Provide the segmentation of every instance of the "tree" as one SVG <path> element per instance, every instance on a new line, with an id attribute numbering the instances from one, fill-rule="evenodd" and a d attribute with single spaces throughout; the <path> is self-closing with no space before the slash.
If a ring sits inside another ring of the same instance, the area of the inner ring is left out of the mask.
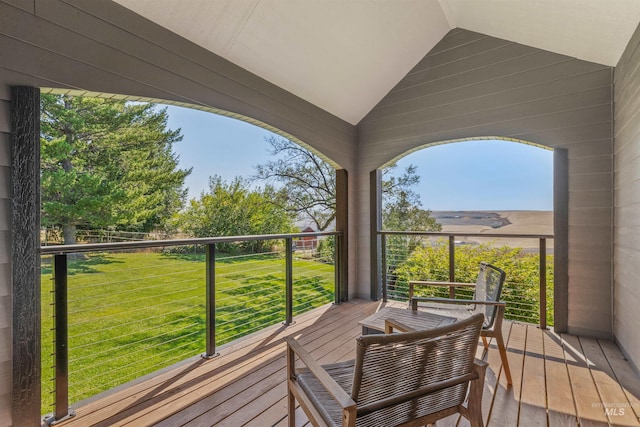
<path id="1" fill-rule="evenodd" d="M 437 223 L 436 219 L 430 216 L 431 211 L 420 209 L 421 203 L 418 194 L 411 189 L 420 182 L 420 178 L 416 172 L 417 168 L 413 165 L 409 165 L 399 177 L 392 174 L 398 165 L 394 163 L 383 170 L 382 189 L 383 206 L 382 210 L 383 228 L 387 230 L 410 231 L 439 231 L 442 229 L 441 224 Z"/>
<path id="2" fill-rule="evenodd" d="M 251 190 L 245 181 L 237 177 L 229 184 L 218 176 L 210 177 L 209 191 L 202 193 L 198 199 L 192 199 L 185 210 L 176 217 L 176 226 L 184 232 L 196 237 L 225 236 L 289 233 L 294 231 L 291 215 L 273 201 L 279 197 L 276 191 L 271 187 L 260 188 Z M 240 246 L 246 251 L 262 251 L 268 244 L 263 241 L 253 241 Z M 236 246 L 227 244 L 219 247 L 224 251 L 234 251 Z"/>
<path id="3" fill-rule="evenodd" d="M 42 225 L 62 227 L 65 244 L 75 243 L 76 227 L 111 227 L 128 230 L 148 231 L 161 225 L 184 204 L 186 193 L 183 189 L 184 179 L 192 171 L 177 169 L 178 159 L 172 150 L 173 145 L 181 140 L 180 130 L 168 130 L 166 109 L 158 110 L 155 104 L 143 103 L 130 103 L 125 101 L 46 94 L 41 96 L 41 141 Z"/>
<path id="4" fill-rule="evenodd" d="M 315 223 L 317 231 L 324 231 L 329 227 L 335 218 L 336 191 L 335 184 L 335 171 L 333 167 L 311 152 L 287 139 L 272 137 L 265 139 L 271 146 L 270 154 L 281 158 L 256 166 L 256 174 L 254 179 L 259 179 L 271 183 L 277 183 L 281 186 L 283 195 L 281 207 L 299 218 L 309 218 Z"/>
<path id="5" fill-rule="evenodd" d="M 384 169 L 382 183 L 382 196 L 383 200 L 382 215 L 383 229 L 397 231 L 440 231 L 443 227 L 430 215 L 430 211 L 421 209 L 421 204 L 418 194 L 411 188 L 419 183 L 420 179 L 416 172 L 416 166 L 410 165 L 397 177 L 394 172 L 398 164 L 394 163 Z M 386 239 L 386 276 L 389 290 L 393 292 L 396 288 L 398 267 L 404 263 L 408 255 L 417 247 L 421 245 L 422 240 L 419 236 L 401 235 L 389 235 Z"/>
<path id="6" fill-rule="evenodd" d="M 299 217 L 311 218 L 320 232 L 324 230 L 335 220 L 335 169 L 311 152 L 289 140 L 273 137 L 265 139 L 271 146 L 270 154 L 282 157 L 255 167 L 257 172 L 254 178 L 279 184 L 282 192 L 283 208 Z M 382 188 L 383 208 L 383 225 L 385 229 L 424 231 L 439 231 L 442 227 L 430 215 L 430 211 L 421 209 L 419 197 L 412 189 L 421 180 L 416 172 L 417 168 L 413 165 L 408 166 L 400 176 L 392 174 L 397 166 L 395 163 L 383 170 Z"/>

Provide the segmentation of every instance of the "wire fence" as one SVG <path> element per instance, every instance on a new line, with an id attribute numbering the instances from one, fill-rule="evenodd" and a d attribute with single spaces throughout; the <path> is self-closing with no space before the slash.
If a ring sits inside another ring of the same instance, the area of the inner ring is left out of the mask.
<path id="1" fill-rule="evenodd" d="M 475 283 L 480 261 L 486 261 L 506 271 L 506 279 L 500 299 L 508 303 L 504 314 L 507 319 L 537 324 L 541 323 L 540 313 L 542 303 L 547 325 L 553 325 L 553 255 L 545 254 L 546 259 L 545 280 L 540 279 L 540 252 L 535 244 L 537 239 L 527 247 L 513 247 L 511 239 L 492 238 L 483 242 L 470 242 L 466 240 L 454 240 L 451 248 L 448 239 L 440 236 L 405 235 L 396 234 L 385 236 L 384 243 L 382 269 L 383 285 L 389 299 L 404 301 L 408 299 L 409 287 L 407 283 L 411 280 L 450 281 L 452 274 L 455 282 Z M 449 288 L 437 287 L 420 287 L 419 296 L 450 297 Z M 455 291 L 455 298 L 472 299 L 474 290 L 458 288 Z M 544 287 L 545 301 L 541 302 L 540 284 Z M 454 255 L 452 269 L 450 262 L 451 251 Z"/>
<path id="2" fill-rule="evenodd" d="M 78 243 L 106 243 L 136 241 L 159 240 L 182 238 L 186 236 L 164 232 L 137 232 L 103 229 L 78 229 L 74 235 Z M 43 227 L 40 231 L 40 240 L 44 246 L 64 244 L 63 230 L 58 227 Z"/>
<path id="3" fill-rule="evenodd" d="M 68 335 L 68 402 L 72 404 L 204 352 L 207 347 L 207 303 L 206 253 L 204 244 L 129 250 L 95 251 L 68 255 L 66 280 Z M 215 307 L 215 345 L 221 345 L 285 320 L 285 274 L 286 266 L 284 240 L 274 240 L 267 251 L 263 244 L 260 252 L 246 252 L 246 242 L 239 242 L 235 248 L 227 244 L 228 252 L 218 251 L 215 260 Z M 293 253 L 293 279 L 294 315 L 334 301 L 335 274 L 334 254 L 320 251 L 326 244 Z M 42 262 L 43 413 L 51 412 L 56 403 L 56 380 L 55 296 L 54 257 L 44 254 Z"/>

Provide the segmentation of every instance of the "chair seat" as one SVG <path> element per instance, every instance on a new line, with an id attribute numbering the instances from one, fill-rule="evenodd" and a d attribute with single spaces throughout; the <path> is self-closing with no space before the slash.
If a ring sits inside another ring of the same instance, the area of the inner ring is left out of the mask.
<path id="1" fill-rule="evenodd" d="M 321 414 L 325 422 L 330 425 L 340 426 L 342 423 L 343 410 L 331 396 L 326 389 L 308 369 L 301 367 L 297 376 L 297 380 Z M 322 366 L 327 372 L 347 393 L 351 393 L 355 360 L 327 365 Z"/>
<path id="2" fill-rule="evenodd" d="M 410 413 L 412 417 L 424 416 L 439 411 L 449 409 L 452 402 L 463 399 L 467 391 L 467 384 L 462 384 L 437 392 L 430 396 L 419 398 L 394 407 L 372 413 L 358 419 L 356 423 L 356 427 L 391 427 L 408 422 L 411 417 L 406 416 Z M 343 410 L 316 377 L 307 369 L 301 368 L 296 378 L 300 385 L 328 425 L 337 427 L 342 426 Z M 347 393 L 351 393 L 355 361 L 350 361 L 326 365 L 321 365 L 325 370 Z M 400 424 L 397 420 L 403 420 Z"/>

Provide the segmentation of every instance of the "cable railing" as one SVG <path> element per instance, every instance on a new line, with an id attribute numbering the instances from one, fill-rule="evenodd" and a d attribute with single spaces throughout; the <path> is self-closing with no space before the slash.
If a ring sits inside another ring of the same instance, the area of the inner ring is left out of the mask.
<path id="1" fill-rule="evenodd" d="M 505 270 L 506 278 L 501 297 L 507 304 L 504 316 L 508 319 L 537 324 L 544 329 L 553 322 L 553 251 L 547 248 L 547 241 L 553 239 L 553 235 L 467 233 L 422 232 L 379 231 L 381 253 L 378 262 L 378 290 L 384 300 L 406 301 L 408 297 L 408 281 L 413 280 L 425 280 L 475 283 L 479 262 L 487 261 Z M 470 299 L 473 295 L 473 290 L 460 288 L 422 287 L 420 291 L 425 296 Z"/>
<path id="2" fill-rule="evenodd" d="M 336 259 L 340 260 L 341 232 L 227 237 L 57 246 L 41 246 L 43 295 L 42 319 L 43 373 L 43 413 L 53 412 L 46 420 L 52 424 L 73 415 L 70 405 L 199 354 L 206 358 L 214 357 L 219 346 L 278 323 L 291 324 L 293 316 L 331 302 L 338 302 L 342 284 Z"/>

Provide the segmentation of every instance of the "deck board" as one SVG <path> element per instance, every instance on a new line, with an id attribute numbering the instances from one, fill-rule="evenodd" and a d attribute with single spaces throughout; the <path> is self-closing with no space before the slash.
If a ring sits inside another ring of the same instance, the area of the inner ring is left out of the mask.
<path id="1" fill-rule="evenodd" d="M 220 348 L 220 356 L 209 360 L 195 358 L 162 372 L 99 397 L 76 408 L 77 417 L 56 424 L 63 427 L 102 426 L 132 426 L 151 425 L 168 427 L 179 426 L 287 426 L 287 404 L 284 336 L 293 335 L 322 364 L 352 358 L 355 350 L 355 339 L 362 331 L 357 322 L 375 311 L 380 304 L 366 301 L 354 301 L 336 306 L 327 306 L 297 317 L 294 324 L 287 327 L 278 325 Z M 505 322 L 503 327 L 514 384 L 507 388 L 497 348 L 493 341 L 485 351 L 480 341 L 477 355 L 488 363 L 483 402 L 483 413 L 488 426 L 573 426 L 606 425 L 640 426 L 637 415 L 640 410 L 640 379 L 614 343 L 542 331 L 535 326 L 514 322 Z M 438 426 L 469 426 L 466 420 L 453 416 L 439 422 Z M 624 414 L 605 413 L 604 403 L 616 403 L 625 408 Z M 297 407 L 296 426 L 308 426 L 303 411 Z"/>
<path id="2" fill-rule="evenodd" d="M 606 415 L 610 423 L 621 426 L 634 426 L 637 422 L 637 418 L 630 408 L 629 402 L 622 388 L 616 379 L 610 366 L 597 340 L 588 338 L 580 338 L 581 345 L 585 356 L 587 360 L 590 371 L 600 395 L 606 411 Z"/>
<path id="3" fill-rule="evenodd" d="M 507 351 L 507 355 L 513 383 L 511 387 L 507 387 L 506 380 L 501 372 L 498 384 L 496 387 L 491 409 L 489 413 L 489 419 L 486 424 L 491 425 L 518 426 L 519 404 L 519 397 L 520 397 L 526 328 L 525 325 L 513 323 L 511 326 L 508 340 L 506 344 Z M 498 355 L 496 365 L 501 367 L 500 359 Z"/>
<path id="4" fill-rule="evenodd" d="M 489 364 L 485 377 L 485 382 L 483 404 L 482 410 L 486 425 L 488 425 L 489 421 L 496 398 L 498 398 L 498 407 L 503 399 L 502 396 L 507 385 L 502 368 L 502 364 L 498 349 L 494 339 L 492 339 L 489 348 L 486 353 L 484 351 L 482 359 Z M 511 323 L 505 322 L 503 325 L 503 335 L 506 347 L 508 347 L 511 333 Z"/>
<path id="5" fill-rule="evenodd" d="M 604 409 L 597 406 L 597 403 L 602 401 L 600 394 L 591 374 L 578 337 L 563 334 L 562 337 L 570 380 L 576 405 L 577 413 L 581 426 L 599 426 L 608 425 L 608 421 Z"/>
<path id="6" fill-rule="evenodd" d="M 550 426 L 569 427 L 579 426 L 576 414 L 576 408 L 564 353 L 561 337 L 552 331 L 545 331 L 543 337 L 546 384 L 546 388 L 545 392 L 547 399 L 548 420 Z M 562 400 L 558 396 L 566 396 Z"/>
<path id="7" fill-rule="evenodd" d="M 547 413 L 544 352 L 543 341 L 543 331 L 532 325 L 527 325 L 526 332 L 526 343 L 524 351 L 524 365 L 522 371 L 522 386 L 520 400 L 519 420 L 527 420 L 527 425 L 532 426 L 547 426 L 548 422 L 547 417 Z"/>
<path id="8" fill-rule="evenodd" d="M 620 384 L 630 405 L 630 410 L 634 413 L 636 417 L 640 418 L 640 382 L 635 381 L 636 374 L 624 356 L 613 341 L 599 340 L 600 345 L 614 374 L 616 379 Z"/>

